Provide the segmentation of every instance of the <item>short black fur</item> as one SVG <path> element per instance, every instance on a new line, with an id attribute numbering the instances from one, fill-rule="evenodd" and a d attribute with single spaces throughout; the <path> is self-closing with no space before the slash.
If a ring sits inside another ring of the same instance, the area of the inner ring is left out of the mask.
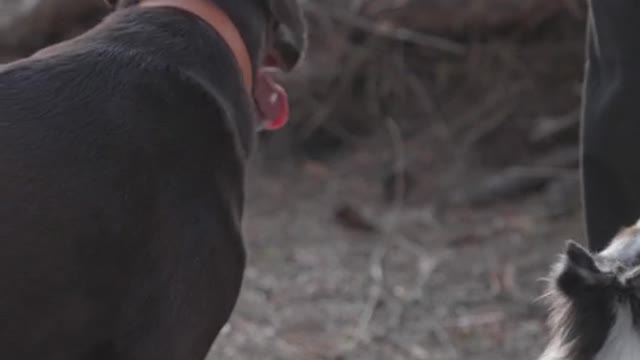
<path id="1" fill-rule="evenodd" d="M 194 15 L 179 9 L 133 7 L 116 11 L 86 35 L 37 53 L 32 57 L 0 67 L 0 269 L 0 358 L 16 360 L 46 359 L 51 360 L 182 360 L 203 359 L 211 344 L 231 314 L 241 286 L 246 257 L 241 235 L 246 161 L 253 149 L 256 115 L 233 56 L 216 32 Z M 264 46 L 264 25 L 269 21 L 253 1 L 228 0 L 221 3 L 224 8 L 235 2 L 233 14 L 255 60 Z"/>

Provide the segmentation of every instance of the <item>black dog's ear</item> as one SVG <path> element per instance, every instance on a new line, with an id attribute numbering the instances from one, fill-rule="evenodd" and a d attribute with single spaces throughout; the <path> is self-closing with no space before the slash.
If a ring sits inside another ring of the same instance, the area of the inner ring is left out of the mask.
<path id="1" fill-rule="evenodd" d="M 565 255 L 558 265 L 554 275 L 555 282 L 558 289 L 570 298 L 575 298 L 583 295 L 585 291 L 591 290 L 611 283 L 611 277 L 603 273 L 598 267 L 592 254 L 586 249 L 574 241 L 568 241 Z"/>
<path id="2" fill-rule="evenodd" d="M 115 8 L 118 2 L 118 0 L 104 0 L 105 3 L 111 8 Z"/>
<path id="3" fill-rule="evenodd" d="M 301 8 L 297 0 L 269 0 L 269 8 L 278 25 L 275 33 L 275 37 L 273 46 L 283 61 L 286 69 L 291 70 L 300 60 L 307 46 L 307 28 Z"/>

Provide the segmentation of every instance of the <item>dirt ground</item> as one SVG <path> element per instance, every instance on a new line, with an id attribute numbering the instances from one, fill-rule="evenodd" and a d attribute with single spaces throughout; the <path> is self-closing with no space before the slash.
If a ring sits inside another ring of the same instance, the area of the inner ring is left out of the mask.
<path id="1" fill-rule="evenodd" d="M 581 239 L 582 229 L 577 206 L 560 218 L 549 216 L 548 192 L 480 208 L 463 205 L 442 205 L 441 199 L 450 191 L 452 178 L 473 182 L 474 175 L 462 167 L 431 171 L 429 165 L 419 166 L 416 189 L 411 197 L 416 200 L 391 206 L 382 201 L 380 177 L 394 153 L 380 136 L 363 142 L 335 160 L 323 163 L 304 161 L 276 168 L 256 161 L 249 182 L 250 191 L 246 221 L 246 237 L 250 258 L 243 292 L 235 314 L 212 350 L 210 359 L 414 359 L 431 360 L 460 359 L 489 360 L 535 358 L 541 351 L 545 341 L 545 307 L 538 299 L 545 289 L 543 278 L 567 238 Z M 429 154 L 428 132 L 404 145 L 408 152 Z M 565 191 L 567 201 L 577 203 L 577 191 Z"/>

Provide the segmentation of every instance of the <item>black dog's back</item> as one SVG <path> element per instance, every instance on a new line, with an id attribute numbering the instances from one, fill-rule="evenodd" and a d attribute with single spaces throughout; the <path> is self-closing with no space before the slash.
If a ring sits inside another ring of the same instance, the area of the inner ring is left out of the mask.
<path id="1" fill-rule="evenodd" d="M 227 320 L 238 294 L 245 261 L 240 228 L 245 161 L 252 142 L 252 119 L 249 102 L 232 58 L 215 33 L 187 13 L 162 9 L 144 10 L 121 10 L 85 36 L 0 69 L 0 357 L 4 359 L 202 359 L 216 334 Z"/>

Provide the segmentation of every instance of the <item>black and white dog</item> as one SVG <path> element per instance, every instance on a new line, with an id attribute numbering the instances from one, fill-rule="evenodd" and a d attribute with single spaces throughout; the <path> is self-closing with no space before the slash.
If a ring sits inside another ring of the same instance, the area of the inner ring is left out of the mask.
<path id="1" fill-rule="evenodd" d="M 236 304 L 242 281 L 246 257 L 241 234 L 246 163 L 252 151 L 256 128 L 278 128 L 286 119 L 288 109 L 284 90 L 271 78 L 271 66 L 288 71 L 298 62 L 305 45 L 305 26 L 296 0 L 111 0 L 118 9 L 95 28 L 80 37 L 43 50 L 26 59 L 0 66 L 0 360 L 202 360 Z"/>
<path id="2" fill-rule="evenodd" d="M 551 306 L 550 323 L 552 331 L 550 343 L 539 360 L 636 360 L 640 358 L 640 223 L 621 231 L 603 252 L 593 254 L 573 241 L 569 242 L 565 253 L 552 272 L 550 290 L 547 296 Z"/>

